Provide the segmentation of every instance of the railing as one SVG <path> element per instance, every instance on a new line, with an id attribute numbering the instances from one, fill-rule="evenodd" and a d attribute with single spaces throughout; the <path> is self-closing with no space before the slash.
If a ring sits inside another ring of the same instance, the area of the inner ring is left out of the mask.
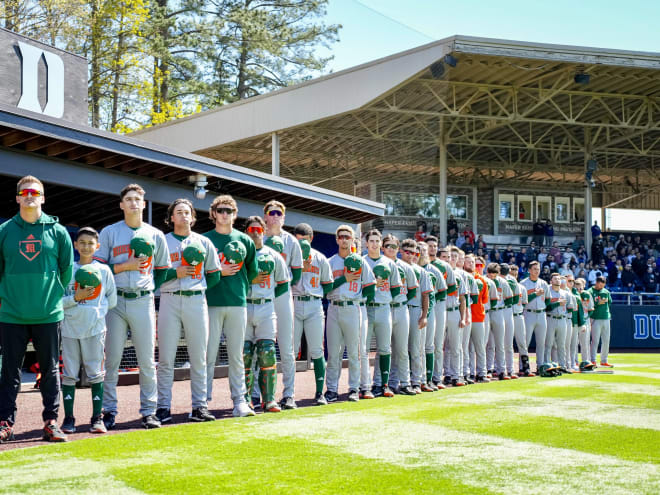
<path id="1" fill-rule="evenodd" d="M 629 305 L 660 305 L 660 293 L 638 292 L 610 292 L 612 298 L 613 304 Z"/>

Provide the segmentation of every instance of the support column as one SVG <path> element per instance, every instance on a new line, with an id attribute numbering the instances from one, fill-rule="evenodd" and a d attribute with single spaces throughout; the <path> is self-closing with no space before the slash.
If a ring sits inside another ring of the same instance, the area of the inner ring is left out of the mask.
<path id="1" fill-rule="evenodd" d="M 443 246 L 447 245 L 447 210 L 446 206 L 447 202 L 447 153 L 444 133 L 443 122 L 441 119 L 440 124 L 440 137 L 438 145 L 439 179 L 439 197 L 440 201 L 439 216 L 439 239 Z"/>
<path id="2" fill-rule="evenodd" d="M 276 176 L 280 176 L 280 139 L 278 133 L 272 133 L 272 175 Z"/>
<path id="3" fill-rule="evenodd" d="M 147 201 L 147 218 L 148 216 L 147 222 L 151 225 L 153 225 L 152 219 L 153 221 L 152 214 L 152 201 Z"/>
<path id="4" fill-rule="evenodd" d="M 586 183 L 585 192 L 585 207 L 584 238 L 585 248 L 590 259 L 591 257 L 591 248 L 592 242 L 591 227 L 593 222 L 592 217 L 592 190 L 589 183 Z M 585 128 L 585 136 L 584 171 L 586 175 L 587 166 L 587 162 L 591 157 L 591 133 L 589 128 Z"/>

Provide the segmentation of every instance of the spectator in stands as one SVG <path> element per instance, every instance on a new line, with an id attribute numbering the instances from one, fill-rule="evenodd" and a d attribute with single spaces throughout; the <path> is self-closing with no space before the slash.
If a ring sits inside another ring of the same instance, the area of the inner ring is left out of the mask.
<path id="1" fill-rule="evenodd" d="M 635 235 L 633 238 L 632 245 L 633 248 L 640 248 L 642 244 L 641 239 L 639 235 Z"/>
<path id="2" fill-rule="evenodd" d="M 656 292 L 657 282 L 656 276 L 653 267 L 648 266 L 647 271 L 645 274 L 643 279 L 644 289 L 647 292 Z"/>
<path id="3" fill-rule="evenodd" d="M 540 246 L 539 251 L 537 257 L 536 257 L 538 262 L 542 265 L 546 262 L 548 255 L 547 251 L 546 253 L 546 248 Z"/>
<path id="4" fill-rule="evenodd" d="M 623 290 L 627 292 L 634 292 L 636 284 L 638 279 L 636 275 L 632 270 L 632 264 L 626 264 L 621 276 L 621 282 Z"/>
<path id="5" fill-rule="evenodd" d="M 448 239 L 451 241 L 457 239 L 458 235 L 458 227 L 457 222 L 454 217 L 453 215 L 450 215 L 448 220 L 447 221 L 447 225 Z"/>
<path id="6" fill-rule="evenodd" d="M 484 250 L 487 248 L 487 245 L 483 238 L 482 234 L 478 235 L 475 246 L 476 250 L 480 248 Z"/>
<path id="7" fill-rule="evenodd" d="M 582 245 L 576 252 L 575 254 L 577 262 L 580 263 L 580 262 L 585 263 L 588 259 L 588 257 L 585 249 Z"/>
<path id="8" fill-rule="evenodd" d="M 571 246 L 567 246 L 565 250 L 562 254 L 563 261 L 569 265 L 574 263 L 577 264 L 577 259 L 573 250 Z"/>
<path id="9" fill-rule="evenodd" d="M 420 222 L 417 222 L 417 229 L 414 236 L 416 241 L 418 242 L 422 242 L 426 239 L 427 235 L 427 227 L 426 222 L 422 221 L 418 221 Z"/>
<path id="10" fill-rule="evenodd" d="M 554 229 L 550 219 L 547 219 L 544 228 L 545 244 L 546 246 L 550 246 L 552 244 L 554 236 Z"/>
<path id="11" fill-rule="evenodd" d="M 553 258 L 557 261 L 560 259 L 561 255 L 561 251 L 558 244 L 558 241 L 554 241 L 551 246 L 549 250 L 549 254 L 553 256 Z"/>
<path id="12" fill-rule="evenodd" d="M 587 274 L 585 270 L 583 269 L 582 269 L 578 272 L 577 277 L 578 278 L 582 278 L 580 279 L 586 280 L 587 278 Z"/>
<path id="13" fill-rule="evenodd" d="M 575 239 L 571 244 L 572 249 L 575 253 L 576 252 L 581 248 L 579 247 L 584 247 L 584 240 L 579 237 L 581 236 L 577 235 L 576 235 Z"/>
<path id="14" fill-rule="evenodd" d="M 626 247 L 627 245 L 625 238 L 623 234 L 620 234 L 617 241 L 616 241 L 614 246 L 616 251 L 618 252 L 621 247 Z"/>
<path id="15" fill-rule="evenodd" d="M 597 223 L 597 221 L 594 221 L 594 223 L 592 227 L 591 228 L 592 235 L 592 239 L 594 239 L 600 236 L 601 236 L 601 230 Z"/>
<path id="16" fill-rule="evenodd" d="M 610 241 L 608 241 L 604 249 L 604 256 L 607 258 L 609 258 L 610 254 L 615 251 L 613 243 Z"/>
<path id="17" fill-rule="evenodd" d="M 643 277 L 646 272 L 646 268 L 647 264 L 642 255 L 638 251 L 631 260 L 632 269 L 639 278 L 643 278 Z"/>
<path id="18" fill-rule="evenodd" d="M 590 286 L 594 285 L 598 277 L 603 276 L 603 271 L 597 267 L 590 270 L 589 271 L 587 275 L 588 279 L 588 281 Z"/>
<path id="19" fill-rule="evenodd" d="M 619 261 L 619 265 L 621 260 L 617 260 L 615 256 L 612 256 L 608 262 L 606 266 L 607 266 L 607 282 L 608 286 L 614 287 L 618 285 L 619 279 L 619 271 L 617 265 L 617 261 Z"/>
<path id="20" fill-rule="evenodd" d="M 549 284 L 552 277 L 552 273 L 549 267 L 545 266 L 541 272 L 540 277 L 542 279 L 548 283 Z"/>
<path id="21" fill-rule="evenodd" d="M 543 246 L 543 240 L 545 233 L 545 229 L 543 224 L 539 218 L 533 225 L 533 240 L 532 244 L 539 246 Z"/>
<path id="22" fill-rule="evenodd" d="M 576 279 L 581 277 L 578 276 L 578 275 L 581 271 L 585 271 L 585 264 L 584 262 L 580 262 L 575 266 L 574 271 L 574 276 Z"/>
<path id="23" fill-rule="evenodd" d="M 485 249 L 478 247 L 477 246 L 476 252 L 476 256 L 479 257 L 486 259 L 487 257 L 485 250 Z"/>
<path id="24" fill-rule="evenodd" d="M 553 255 L 548 254 L 546 261 L 542 264 L 542 267 L 548 266 L 550 268 L 551 272 L 554 272 L 558 270 L 558 267 Z"/>
<path id="25" fill-rule="evenodd" d="M 573 275 L 573 274 L 568 265 L 568 263 L 562 263 L 562 264 L 559 270 L 560 275 L 565 276 L 571 274 L 569 275 Z"/>
<path id="26" fill-rule="evenodd" d="M 537 260 L 538 250 L 535 240 L 530 243 L 530 247 L 527 250 L 527 258 L 528 264 L 532 261 L 533 261 Z"/>
<path id="27" fill-rule="evenodd" d="M 524 279 L 529 277 L 529 272 L 528 270 L 526 261 L 522 261 L 519 263 L 519 267 L 518 274 L 519 272 L 518 279 L 520 280 L 524 280 Z"/>
<path id="28" fill-rule="evenodd" d="M 511 244 L 508 244 L 503 254 L 503 258 L 507 264 L 512 262 L 510 261 L 512 257 L 515 257 L 515 253 Z"/>
<path id="29" fill-rule="evenodd" d="M 495 263 L 500 264 L 502 263 L 502 259 L 499 251 L 495 249 L 494 248 L 491 252 L 490 257 L 490 261 Z"/>
<path id="30" fill-rule="evenodd" d="M 604 247 L 604 242 L 602 236 L 598 236 L 593 240 L 592 245 L 592 254 L 591 259 L 596 263 L 600 263 L 603 257 Z"/>

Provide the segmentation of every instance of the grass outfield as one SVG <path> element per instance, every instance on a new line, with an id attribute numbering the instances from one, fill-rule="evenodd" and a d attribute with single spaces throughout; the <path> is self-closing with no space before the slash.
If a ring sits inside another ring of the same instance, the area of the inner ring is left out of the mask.
<path id="1" fill-rule="evenodd" d="M 660 494 L 660 354 L 620 354 L 610 356 L 616 366 L 614 375 L 575 375 L 549 379 L 537 378 L 470 386 L 413 397 L 406 396 L 300 409 L 284 413 L 198 424 L 184 424 L 165 428 L 83 440 L 70 443 L 7 451 L 0 455 L 0 493 L 67 493 L 153 494 L 210 493 L 412 493 L 457 494 L 461 493 L 552 494 L 593 492 L 609 494 Z"/>

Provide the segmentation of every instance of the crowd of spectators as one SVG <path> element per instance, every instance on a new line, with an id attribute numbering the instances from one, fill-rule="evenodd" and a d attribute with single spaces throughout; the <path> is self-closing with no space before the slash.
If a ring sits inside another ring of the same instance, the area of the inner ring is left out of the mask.
<path id="1" fill-rule="evenodd" d="M 590 256 L 585 247 L 584 242 L 578 235 L 571 244 L 561 245 L 551 236 L 535 235 L 529 246 L 515 246 L 510 244 L 503 248 L 499 246 L 488 246 L 481 235 L 476 236 L 471 231 L 467 231 L 458 236 L 453 243 L 467 253 L 474 253 L 485 258 L 489 262 L 514 264 L 519 266 L 519 280 L 528 276 L 527 267 L 531 261 L 538 261 L 542 266 L 541 277 L 549 283 L 552 272 L 557 272 L 563 275 L 571 273 L 577 278 L 584 278 L 590 286 L 595 284 L 596 278 L 601 275 L 606 277 L 608 289 L 615 292 L 644 292 L 655 293 L 660 292 L 660 236 L 654 240 L 648 238 L 643 240 L 639 234 L 615 235 L 601 232 L 596 223 L 592 229 L 593 241 Z"/>

